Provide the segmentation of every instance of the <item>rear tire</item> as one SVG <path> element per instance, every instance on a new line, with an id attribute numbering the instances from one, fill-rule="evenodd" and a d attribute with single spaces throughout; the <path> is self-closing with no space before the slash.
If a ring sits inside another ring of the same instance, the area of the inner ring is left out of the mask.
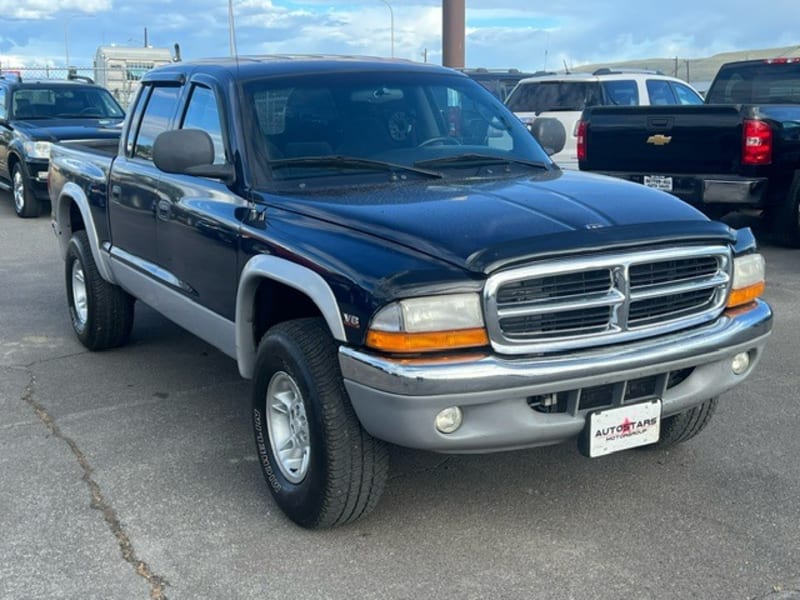
<path id="1" fill-rule="evenodd" d="M 108 349 L 124 345 L 129 338 L 134 320 L 134 298 L 119 287 L 104 280 L 98 270 L 92 254 L 87 234 L 83 229 L 74 233 L 69 243 L 66 255 L 65 270 L 67 296 L 70 316 L 75 333 L 83 345 L 93 351 Z"/>
<path id="2" fill-rule="evenodd" d="M 712 417 L 717 405 L 717 399 L 713 398 L 686 411 L 663 419 L 661 425 L 660 441 L 649 447 L 654 448 L 667 448 L 686 441 L 694 437 L 706 428 Z"/>
<path id="3" fill-rule="evenodd" d="M 40 216 L 41 207 L 41 203 L 34 195 L 30 189 L 21 164 L 17 162 L 12 169 L 12 196 L 16 215 L 22 218 L 34 218 Z"/>
<path id="4" fill-rule="evenodd" d="M 774 232 L 781 243 L 790 247 L 800 247 L 800 171 L 794 177 L 788 192 L 784 200 L 775 210 L 772 221 Z"/>
<path id="5" fill-rule="evenodd" d="M 371 437 L 360 425 L 344 387 L 338 361 L 337 346 L 323 319 L 299 319 L 278 324 L 268 331 L 259 345 L 255 369 L 252 399 L 254 435 L 262 471 L 275 502 L 290 519 L 299 525 L 310 529 L 331 527 L 351 522 L 369 513 L 376 505 L 384 489 L 388 473 L 388 452 L 384 443 Z"/>

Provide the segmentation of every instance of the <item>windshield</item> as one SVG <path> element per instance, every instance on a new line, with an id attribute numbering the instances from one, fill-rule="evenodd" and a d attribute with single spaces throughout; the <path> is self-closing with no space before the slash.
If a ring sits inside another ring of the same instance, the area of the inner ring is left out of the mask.
<path id="1" fill-rule="evenodd" d="M 21 88 L 14 91 L 12 98 L 12 117 L 18 119 L 54 119 L 89 118 L 98 119 L 109 118 L 120 119 L 124 117 L 124 111 L 105 88 L 97 87 L 64 85 L 58 86 L 51 86 L 36 84 L 35 87 Z"/>
<path id="2" fill-rule="evenodd" d="M 721 68 L 707 95 L 706 103 L 711 104 L 800 104 L 800 63 L 770 63 L 765 62 L 731 66 Z"/>
<path id="3" fill-rule="evenodd" d="M 374 176 L 430 177 L 431 173 L 414 166 L 431 160 L 468 155 L 480 155 L 508 162 L 510 171 L 518 173 L 528 163 L 551 165 L 551 161 L 521 122 L 484 88 L 466 77 L 436 73 L 390 73 L 382 72 L 319 74 L 312 77 L 273 78 L 249 81 L 244 84 L 244 95 L 257 131 L 253 155 L 263 168 L 256 173 L 263 184 L 270 181 L 332 176 L 344 173 Z M 456 170 L 481 167 L 456 162 L 437 165 L 435 171 L 449 177 L 463 176 Z"/>
<path id="4" fill-rule="evenodd" d="M 507 107 L 514 112 L 529 112 L 538 113 L 556 111 L 582 111 L 584 108 L 603 104 L 603 92 L 599 82 L 587 81 L 544 81 L 521 83 L 517 86 L 506 101 Z"/>

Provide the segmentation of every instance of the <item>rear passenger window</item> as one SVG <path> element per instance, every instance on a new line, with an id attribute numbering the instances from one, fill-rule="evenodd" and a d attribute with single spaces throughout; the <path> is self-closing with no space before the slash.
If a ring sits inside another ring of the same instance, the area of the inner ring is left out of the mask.
<path id="1" fill-rule="evenodd" d="M 147 103 L 141 122 L 135 144 L 134 156 L 152 161 L 152 148 L 154 140 L 158 135 L 169 128 L 170 121 L 176 110 L 180 87 L 174 86 L 155 86 Z"/>
<path id="2" fill-rule="evenodd" d="M 607 103 L 611 105 L 628 106 L 639 105 L 639 100 L 638 87 L 636 81 L 632 80 L 618 80 L 616 81 L 606 81 L 602 83 L 603 88 L 605 92 Z"/>
<path id="3" fill-rule="evenodd" d="M 214 148 L 214 164 L 226 164 L 225 146 L 223 141 L 222 124 L 218 106 L 214 92 L 206 87 L 197 85 L 193 88 L 181 129 L 197 129 L 205 131 L 211 137 Z"/>
<path id="4" fill-rule="evenodd" d="M 651 105 L 673 105 L 677 103 L 670 86 L 669 81 L 665 80 L 647 80 L 646 85 Z"/>
<path id="5" fill-rule="evenodd" d="M 0 118 L 7 119 L 6 98 L 6 91 L 4 88 L 0 88 Z"/>

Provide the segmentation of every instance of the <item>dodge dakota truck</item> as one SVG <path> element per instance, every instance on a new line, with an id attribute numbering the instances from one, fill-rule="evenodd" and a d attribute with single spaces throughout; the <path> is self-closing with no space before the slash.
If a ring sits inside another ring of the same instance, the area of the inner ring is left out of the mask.
<path id="1" fill-rule="evenodd" d="M 618 107 L 591 108 L 586 110 L 578 127 L 580 169 L 619 177 L 670 192 L 715 217 L 743 208 L 760 210 L 781 242 L 791 246 L 800 246 L 800 58 L 780 58 L 768 60 L 752 60 L 727 63 L 720 68 L 706 95 L 705 106 Z"/>
<path id="2" fill-rule="evenodd" d="M 109 139 L 118 140 L 124 111 L 109 92 L 100 86 L 80 80 L 23 80 L 17 74 L 2 74 L 0 78 L 0 188 L 11 189 L 16 214 L 22 218 L 38 217 L 47 205 L 49 199 L 46 185 L 49 152 L 52 142 L 64 140 Z"/>
<path id="3" fill-rule="evenodd" d="M 772 310 L 762 299 L 765 266 L 750 229 L 733 230 L 666 193 L 613 178 L 559 170 L 520 121 L 485 89 L 458 71 L 404 61 L 345 57 L 273 56 L 176 63 L 149 71 L 125 122 L 118 147 L 105 142 L 56 144 L 52 148 L 49 179 L 53 226 L 65 264 L 66 297 L 73 329 L 86 348 L 100 350 L 122 345 L 132 336 L 136 302 L 143 302 L 236 360 L 242 377 L 252 380 L 251 406 L 255 448 L 269 491 L 288 518 L 309 529 L 353 522 L 374 508 L 388 479 L 387 443 L 445 453 L 486 453 L 573 441 L 589 458 L 647 445 L 664 446 L 689 440 L 707 426 L 721 394 L 746 379 L 758 363 L 772 327 Z"/>

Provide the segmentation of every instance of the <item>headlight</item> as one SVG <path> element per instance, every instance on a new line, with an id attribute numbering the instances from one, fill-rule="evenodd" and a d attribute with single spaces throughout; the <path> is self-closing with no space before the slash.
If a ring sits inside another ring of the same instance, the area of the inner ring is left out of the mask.
<path id="1" fill-rule="evenodd" d="M 367 345 L 372 348 L 386 352 L 401 353 L 427 352 L 485 346 L 489 343 L 483 321 L 480 298 L 478 294 L 466 293 L 408 299 L 390 304 L 378 311 L 374 317 L 367 335 Z"/>
<path id="2" fill-rule="evenodd" d="M 44 141 L 28 141 L 23 143 L 24 151 L 27 157 L 39 159 L 49 159 L 50 155 L 51 143 Z"/>
<path id="3" fill-rule="evenodd" d="M 765 261 L 762 255 L 756 253 L 734 258 L 734 264 L 733 283 L 727 305 L 729 309 L 752 302 L 762 294 L 765 288 Z"/>

